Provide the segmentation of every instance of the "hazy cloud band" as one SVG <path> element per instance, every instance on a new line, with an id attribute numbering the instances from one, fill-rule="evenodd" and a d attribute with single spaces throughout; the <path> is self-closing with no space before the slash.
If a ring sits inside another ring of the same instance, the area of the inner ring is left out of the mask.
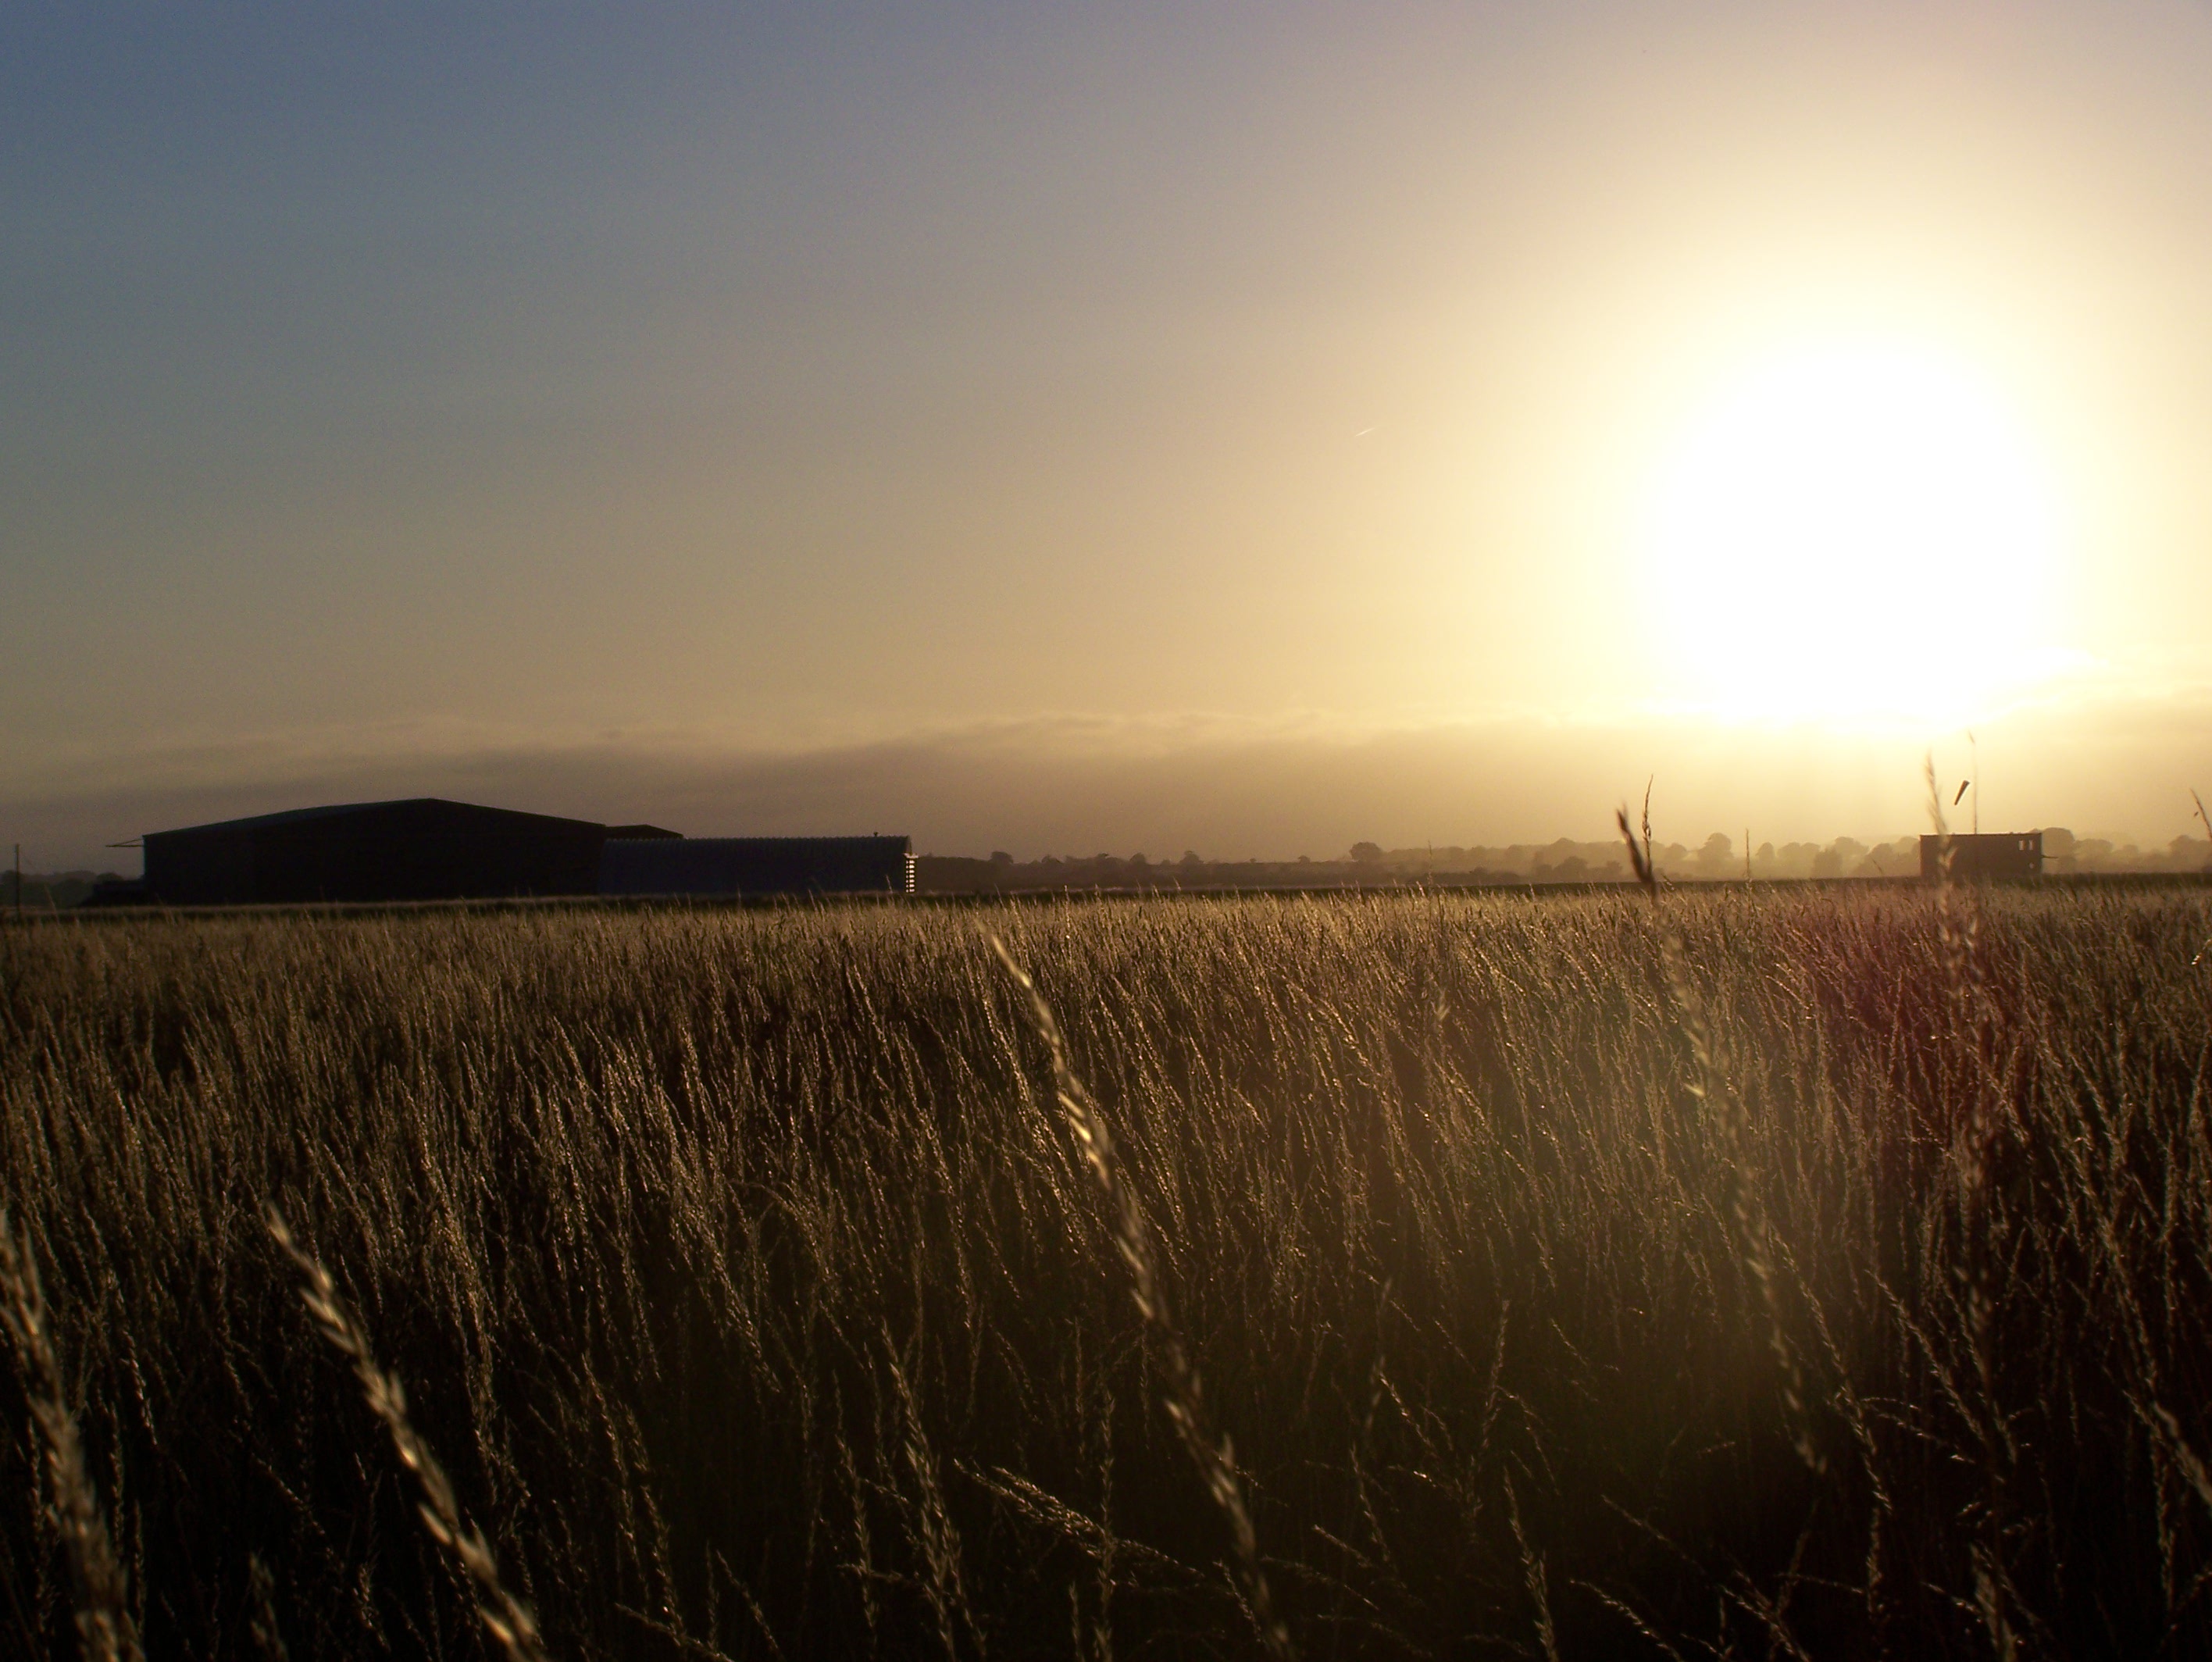
<path id="1" fill-rule="evenodd" d="M 59 760 L 9 782 L 6 829 L 34 869 L 130 862 L 102 849 L 149 830 L 322 802 L 434 795 L 605 821 L 651 821 L 693 835 L 907 832 L 922 852 L 1176 855 L 1192 848 L 1213 859 L 1335 855 L 1361 839 L 1400 847 L 1604 836 L 1613 805 L 1655 777 L 1654 812 L 1664 835 L 1693 844 L 1716 829 L 1760 841 L 1897 835 L 1923 828 L 1924 735 L 1734 726 L 1659 717 L 1595 723 L 1522 719 L 1361 731 L 1319 722 L 1133 721 L 1060 717 L 781 749 L 672 734 L 540 740 L 452 728 L 397 726 Z M 1932 745 L 1947 782 L 1978 764 L 1985 829 L 2053 826 L 2160 842 L 2192 829 L 2189 789 L 2212 786 L 2212 695 L 2198 691 L 2159 699 L 2018 711 L 1979 728 L 1971 752 L 1963 734 L 1942 735 Z"/>

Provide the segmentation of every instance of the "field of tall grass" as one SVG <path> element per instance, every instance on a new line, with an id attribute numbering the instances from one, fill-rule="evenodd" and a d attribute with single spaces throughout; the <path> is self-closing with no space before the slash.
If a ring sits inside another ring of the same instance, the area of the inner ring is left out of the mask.
<path id="1" fill-rule="evenodd" d="M 928 907 L 120 919 L 0 932 L 0 1185 L 10 1361 L 0 1372 L 0 1653 L 209 1656 L 901 1657 L 1381 1656 L 2204 1656 L 2212 1641 L 2212 891 L 2129 892 L 1419 895 Z M 1066 1034 L 1059 1080 L 1037 1009 L 990 947 L 995 933 Z M 82 1567 L 91 1530 L 114 1561 L 105 1590 Z"/>

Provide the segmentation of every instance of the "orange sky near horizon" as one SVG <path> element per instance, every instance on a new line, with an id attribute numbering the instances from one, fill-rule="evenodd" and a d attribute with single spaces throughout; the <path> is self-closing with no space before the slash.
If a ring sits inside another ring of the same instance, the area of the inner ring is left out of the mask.
<path id="1" fill-rule="evenodd" d="M 2162 842 L 2191 828 L 2188 787 L 2212 786 L 2212 14 L 2200 5 L 1557 7 L 800 9 L 446 21 L 319 9 L 0 21 L 0 381 L 2 816 L 67 862 L 158 824 L 325 798 L 427 792 L 618 819 L 659 790 L 706 831 L 903 828 L 944 852 L 1132 846 L 1232 856 L 1583 836 L 1655 771 L 1680 840 L 1752 822 L 1776 841 L 1919 829 L 1922 754 L 1960 772 L 1969 729 L 2004 819 Z"/>

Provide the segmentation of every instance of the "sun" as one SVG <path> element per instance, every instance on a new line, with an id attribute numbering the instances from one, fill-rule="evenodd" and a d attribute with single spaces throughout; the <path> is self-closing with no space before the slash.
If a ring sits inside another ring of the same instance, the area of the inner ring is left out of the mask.
<path id="1" fill-rule="evenodd" d="M 1929 350 L 1890 342 L 1828 342 L 1772 355 L 1739 377 L 1689 416 L 1654 478 L 1640 553 L 1648 618 L 1678 696 L 1721 715 L 1785 719 L 1899 719 L 1942 725 L 1970 719 L 2047 676 L 2056 658 L 2049 640 L 2059 535 L 2050 475 L 2021 421 L 1971 367 Z"/>

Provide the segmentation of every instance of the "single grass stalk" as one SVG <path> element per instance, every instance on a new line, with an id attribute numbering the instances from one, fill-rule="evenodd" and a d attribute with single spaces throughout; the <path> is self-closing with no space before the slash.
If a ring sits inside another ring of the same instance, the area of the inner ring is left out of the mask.
<path id="1" fill-rule="evenodd" d="M 426 1528 L 477 1593 L 478 1616 L 511 1662 L 550 1662 L 529 1606 L 505 1589 L 494 1556 L 480 1530 L 465 1519 L 451 1483 L 429 1447 L 409 1421 L 402 1382 L 379 1365 L 364 1330 L 338 1293 L 325 1265 L 297 1243 L 281 1212 L 271 1204 L 264 1212 L 268 1232 L 304 1278 L 301 1300 L 326 1341 L 351 1362 L 368 1406 L 385 1428 L 403 1465 L 415 1476 L 421 1495 L 417 1511 Z"/>
<path id="2" fill-rule="evenodd" d="M 1670 919 L 1662 925 L 1662 964 L 1698 1070 L 1691 1089 L 1717 1121 L 1726 1143 L 1731 1178 L 1730 1209 L 1738 1235 L 1738 1253 L 1759 1288 L 1767 1316 L 1768 1344 L 1776 1359 L 1794 1449 L 1802 1463 L 1816 1476 L 1826 1476 L 1827 1464 L 1810 1427 L 1808 1386 L 1797 1350 L 1786 1334 L 1779 1281 L 1783 1256 L 1778 1238 L 1750 1174 L 1747 1123 L 1743 1106 L 1730 1085 L 1724 1041 L 1708 1016 L 1703 998 L 1689 970 L 1686 944 Z M 1617 809 L 1616 819 L 1638 880 L 1656 909 L 1662 895 L 1651 851 L 1648 784 L 1638 834 L 1631 826 L 1625 804 Z"/>
<path id="3" fill-rule="evenodd" d="M 43 1447 L 49 1489 L 46 1513 L 62 1543 L 70 1569 L 76 1604 L 75 1623 L 86 1662 L 143 1662 L 143 1651 L 128 1603 L 126 1577 L 116 1556 L 72 1414 L 27 1228 L 19 1240 L 5 1209 L 0 1209 L 0 1323 L 9 1334 Z"/>
<path id="4" fill-rule="evenodd" d="M 1133 1190 L 1121 1171 L 1106 1119 L 1095 1100 L 1073 1069 L 1063 1033 L 1050 1004 L 995 933 L 990 937 L 992 947 L 1027 1000 L 1029 1019 L 1049 1052 L 1059 1107 L 1109 1212 L 1117 1249 L 1131 1277 L 1133 1302 L 1151 1334 L 1164 1382 L 1165 1410 L 1211 1498 L 1231 1526 L 1236 1584 L 1261 1642 L 1271 1656 L 1289 1659 L 1297 1654 L 1287 1627 L 1275 1611 L 1231 1439 L 1224 1431 L 1217 1441 L 1211 1428 L 1200 1376 L 1170 1313 L 1159 1277 L 1151 1234 Z"/>
<path id="5" fill-rule="evenodd" d="M 273 1574 L 258 1552 L 249 1555 L 249 1588 L 253 1602 L 249 1631 L 264 1662 L 289 1662 L 289 1650 L 283 1639 L 275 1608 L 275 1583 Z"/>
<path id="6" fill-rule="evenodd" d="M 1972 1356 L 1981 1394 L 1978 1433 L 1984 1482 L 1981 1538 L 1970 1547 L 1976 1605 L 1997 1662 L 2014 1662 L 2020 1647 L 2012 1617 L 2005 1533 L 2008 1469 L 2014 1456 L 2009 1428 L 1996 1400 L 1995 1234 L 1998 1226 L 1988 1169 L 1999 1130 L 1990 1052 L 1995 1019 L 1979 953 L 1981 911 L 1978 895 L 1962 895 L 1954 873 L 1955 846 L 1948 829 L 1930 754 L 1923 764 L 1931 823 L 1939 840 L 1937 913 L 1938 939 L 1952 1010 L 1952 1035 L 1966 1051 L 1968 1101 L 1954 1135 L 1954 1159 L 1964 1259 L 1960 1270 Z"/>
<path id="7" fill-rule="evenodd" d="M 975 1640 L 977 1653 L 981 1654 L 981 1638 L 969 1605 L 963 1571 L 960 1538 L 945 1502 L 937 1458 L 926 1436 L 913 1391 L 887 1327 L 884 1334 L 886 1358 L 904 1431 L 902 1452 L 918 1492 L 909 1526 L 913 1540 L 921 1551 L 927 1576 L 921 1588 L 933 1612 L 940 1641 L 949 1662 L 958 1662 L 958 1631 L 964 1627 Z"/>
<path id="8" fill-rule="evenodd" d="M 2203 799 L 2195 789 L 2191 787 L 2191 793 L 2197 817 L 2205 827 L 2209 840 L 2212 839 L 2212 813 L 2208 813 Z M 2204 957 L 2207 952 L 2212 952 L 2212 937 L 2208 937 L 2204 946 L 2191 958 L 2191 966 L 2193 969 Z M 2208 862 L 2204 870 L 2212 874 L 2212 862 Z"/>
<path id="9" fill-rule="evenodd" d="M 1560 1662 L 1556 1631 L 1548 1601 L 1547 1581 L 1543 1558 L 1533 1550 L 1524 1532 L 1516 1494 L 1509 1475 L 1504 1479 L 1511 1532 L 1522 1556 L 1525 1585 L 1534 1610 L 1537 1633 L 1546 1662 Z"/>

